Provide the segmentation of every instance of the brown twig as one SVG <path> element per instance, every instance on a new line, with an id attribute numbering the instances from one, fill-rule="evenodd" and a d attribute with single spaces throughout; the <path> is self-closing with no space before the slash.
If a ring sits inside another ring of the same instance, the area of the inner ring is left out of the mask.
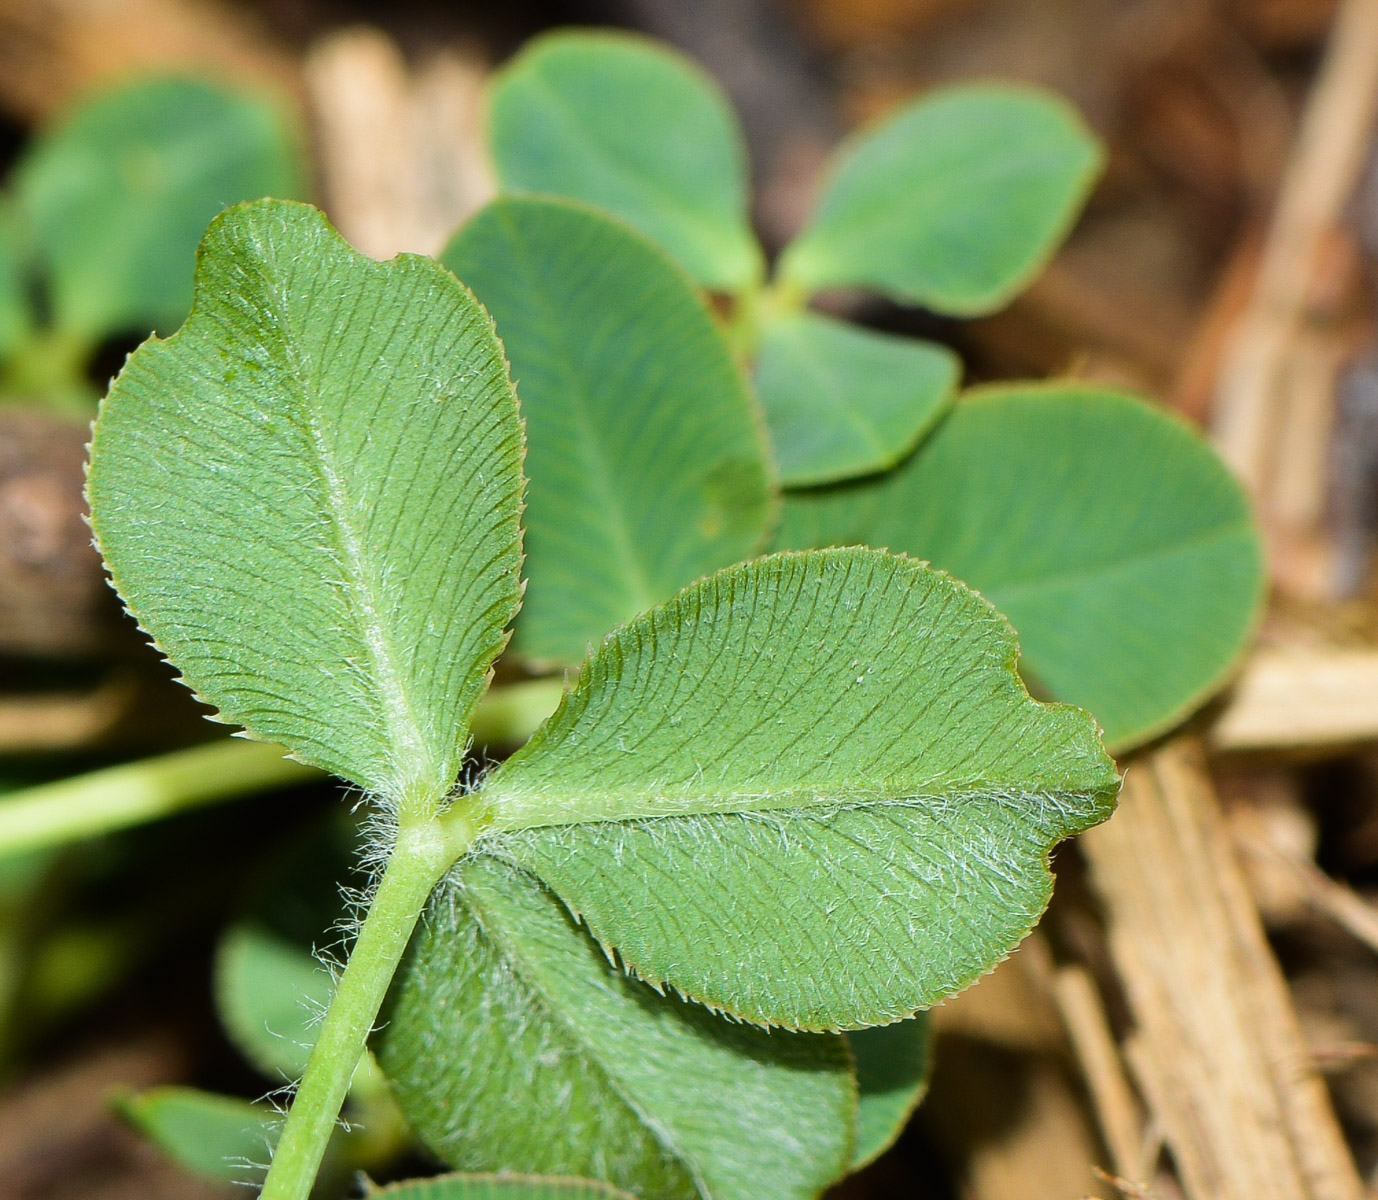
<path id="1" fill-rule="evenodd" d="M 103 684 L 88 693 L 0 696 L 0 754 L 19 754 L 65 750 L 87 745 L 108 733 L 126 713 L 136 690 L 128 681 L 116 679 Z"/>
<path id="2" fill-rule="evenodd" d="M 1354 342 L 1343 309 L 1353 291 L 1355 250 L 1352 236 L 1344 231 L 1344 213 L 1360 182 L 1378 109 L 1378 4 L 1373 0 L 1344 0 L 1336 18 L 1324 64 L 1307 107 L 1266 241 L 1254 292 L 1234 331 L 1216 389 L 1213 425 L 1220 451 L 1253 491 L 1272 543 L 1275 576 L 1299 592 L 1326 595 L 1334 590 L 1333 570 L 1316 542 L 1325 493 L 1327 447 L 1334 419 L 1336 377 Z"/>
<path id="3" fill-rule="evenodd" d="M 1378 650 L 1362 647 L 1296 647 L 1260 647 L 1244 666 L 1210 733 L 1212 745 L 1217 749 L 1234 751 L 1333 746 L 1378 739 Z"/>
<path id="4" fill-rule="evenodd" d="M 1194 748 L 1178 741 L 1136 761 L 1129 770 L 1119 811 L 1112 820 L 1085 835 L 1081 843 L 1106 910 L 1110 947 L 1136 1024 L 1125 1054 L 1153 1116 L 1160 1122 L 1189 1198 L 1203 1200 L 1360 1200 L 1363 1190 L 1323 1086 L 1306 1052 L 1291 1000 L 1236 861 L 1211 783 Z"/>
<path id="5" fill-rule="evenodd" d="M 459 223 L 492 196 L 494 188 L 479 128 L 482 88 L 488 71 L 475 56 L 447 47 L 413 71 L 393 42 L 379 30 L 357 27 L 327 36 L 309 50 L 305 65 L 326 206 L 339 229 L 360 250 L 382 259 L 404 251 L 435 254 Z"/>
<path id="6" fill-rule="evenodd" d="M 1119 1177 L 1144 1177 L 1153 1165 L 1145 1162 L 1144 1114 L 1127 1078 L 1111 1028 L 1090 972 L 1077 964 L 1058 967 L 1053 980 L 1053 994 L 1092 1099 L 1098 1125 Z"/>
<path id="7" fill-rule="evenodd" d="M 1232 820 L 1235 839 L 1247 853 L 1263 858 L 1272 866 L 1283 870 L 1296 890 L 1314 910 L 1327 917 L 1378 954 L 1378 910 L 1350 887 L 1333 879 L 1312 862 L 1285 851 L 1267 836 L 1259 822 L 1246 819 Z"/>
<path id="8" fill-rule="evenodd" d="M 1133 1182 L 1119 1175 L 1112 1174 L 1099 1168 L 1094 1168 L 1096 1175 L 1119 1191 L 1130 1200 L 1160 1200 L 1159 1196 L 1147 1186 Z"/>

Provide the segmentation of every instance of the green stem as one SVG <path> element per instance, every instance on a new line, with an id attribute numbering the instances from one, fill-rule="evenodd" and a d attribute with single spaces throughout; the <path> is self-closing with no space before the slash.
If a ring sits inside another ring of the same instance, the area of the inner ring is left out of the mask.
<path id="1" fill-rule="evenodd" d="M 808 302 L 808 293 L 789 282 L 777 279 L 771 283 L 749 286 L 736 294 L 726 330 L 729 342 L 744 362 L 751 362 L 759 350 L 761 341 L 768 326 L 780 316 L 802 310 Z"/>
<path id="2" fill-rule="evenodd" d="M 12 792 L 0 797 L 0 855 L 48 847 L 155 820 L 267 788 L 299 783 L 320 773 L 284 757 L 283 747 L 233 738 Z"/>
<path id="3" fill-rule="evenodd" d="M 0 856 L 59 845 L 150 822 L 273 787 L 303 783 L 320 773 L 285 757 L 283 748 L 275 744 L 229 739 L 0 795 Z M 565 688 L 561 679 L 538 679 L 491 690 L 481 701 L 472 721 L 474 741 L 481 746 L 509 746 L 524 743 L 554 710 Z"/>
<path id="4" fill-rule="evenodd" d="M 410 1130 L 387 1081 L 372 1055 L 366 1050 L 351 1081 L 348 1096 L 350 1135 L 345 1144 L 347 1165 L 351 1171 L 361 1170 L 373 1174 L 402 1156 L 412 1145 Z"/>
<path id="5" fill-rule="evenodd" d="M 259 1200 L 307 1200 L 342 1106 L 385 995 L 430 892 L 453 862 L 466 850 L 473 833 L 467 825 L 432 819 L 402 830 L 319 1031 L 302 1080 L 287 1117 Z"/>

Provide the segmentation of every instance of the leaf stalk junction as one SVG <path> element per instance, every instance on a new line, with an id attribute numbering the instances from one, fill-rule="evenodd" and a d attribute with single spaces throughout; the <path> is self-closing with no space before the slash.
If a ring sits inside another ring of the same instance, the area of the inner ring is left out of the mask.
<path id="1" fill-rule="evenodd" d="M 418 801 L 400 815 L 396 841 L 327 1010 L 305 1071 L 290 1108 L 261 1194 L 262 1200 L 308 1200 L 336 1122 L 390 984 L 432 890 L 451 867 L 466 853 L 481 829 L 469 805 L 462 800 L 438 815 L 413 815 L 439 802 L 432 796 L 429 805 Z"/>

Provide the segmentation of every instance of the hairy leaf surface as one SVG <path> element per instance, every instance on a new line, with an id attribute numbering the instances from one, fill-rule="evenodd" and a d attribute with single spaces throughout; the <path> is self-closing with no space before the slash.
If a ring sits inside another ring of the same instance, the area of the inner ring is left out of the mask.
<path id="1" fill-rule="evenodd" d="M 102 406 L 95 430 L 89 484 L 93 526 L 117 588 L 141 623 L 219 717 L 401 805 L 438 803 L 458 775 L 469 719 L 518 602 L 521 436 L 515 398 L 491 323 L 471 294 L 437 263 L 414 255 L 379 264 L 351 250 L 314 209 L 288 202 L 261 202 L 232 209 L 212 225 L 201 247 L 196 311 L 182 331 L 167 341 L 150 340 L 131 357 Z"/>
<path id="2" fill-rule="evenodd" d="M 774 511 L 765 439 L 746 385 L 722 334 L 687 279 L 661 251 L 620 222 L 566 201 L 521 198 L 495 201 L 466 225 L 444 252 L 442 260 L 472 287 L 493 315 L 517 380 L 528 443 L 527 591 L 515 636 L 518 649 L 535 658 L 575 663 L 611 628 L 666 598 L 695 578 L 758 550 Z"/>
<path id="3" fill-rule="evenodd" d="M 427 1179 L 409 1181 L 370 1191 L 367 1196 L 391 1200 L 636 1200 L 631 1194 L 591 1180 L 517 1175 L 492 1175 L 453 1174 Z"/>
<path id="4" fill-rule="evenodd" d="M 763 271 L 762 255 L 748 221 L 748 185 L 744 143 L 734 112 L 714 81 L 694 63 L 655 41 L 623 33 L 560 32 L 533 40 L 500 74 L 490 102 L 490 140 L 502 189 L 566 195 L 618 215 L 662 245 L 703 285 L 730 291 L 752 283 Z"/>
<path id="5" fill-rule="evenodd" d="M 878 1157 L 895 1142 L 926 1093 L 932 1068 L 930 1019 L 927 1013 L 921 1013 L 908 1020 L 851 1032 L 847 1036 L 858 1074 L 859 1096 L 856 1143 L 850 1170 L 858 1170 Z"/>
<path id="6" fill-rule="evenodd" d="M 992 311 L 1010 300 L 1043 267 L 1072 224 L 1101 166 L 1103 152 L 1074 109 L 1053 94 L 1009 83 L 945 87 L 910 104 L 874 128 L 863 131 L 840 151 L 813 220 L 787 249 L 781 264 L 781 277 L 809 291 L 840 286 L 866 287 L 949 314 L 973 315 Z"/>
<path id="7" fill-rule="evenodd" d="M 753 1200 L 765 1190 L 782 1200 L 812 1198 L 844 1169 L 850 1154 L 856 1100 L 849 1058 L 839 1037 L 779 1034 L 727 1023 L 698 1006 L 660 996 L 615 969 L 551 894 L 527 874 L 482 856 L 463 863 L 449 886 L 439 889 L 402 969 L 382 1034 L 378 1056 L 409 1121 L 434 1152 L 459 1169 L 589 1175 L 661 1200 Z"/>
<path id="8" fill-rule="evenodd" d="M 1131 397 L 1088 386 L 1060 384 L 988 389 L 971 394 L 899 470 L 873 480 L 790 495 L 777 541 L 786 548 L 867 543 L 922 557 L 971 584 L 1008 616 L 1019 632 L 1026 670 L 1054 697 L 1086 707 L 1100 720 L 1110 745 L 1124 747 L 1169 727 L 1217 687 L 1235 662 L 1258 615 L 1263 578 L 1259 536 L 1242 490 L 1204 441 L 1182 422 Z"/>
<path id="9" fill-rule="evenodd" d="M 1015 674 L 1016 642 L 1006 620 L 967 587 L 919 563 L 867 549 L 779 555 L 721 571 L 610 636 L 583 669 L 575 689 L 529 744 L 491 774 L 482 790 L 493 828 L 478 848 L 522 865 L 543 879 L 637 975 L 754 1022 L 806 1029 L 855 1028 L 905 1017 L 968 984 L 1014 946 L 1042 911 L 1052 882 L 1046 862 L 1053 843 L 1108 816 L 1118 784 L 1087 714 L 1031 701 Z"/>
<path id="10" fill-rule="evenodd" d="M 960 362 L 954 353 L 933 343 L 866 330 L 818 314 L 803 312 L 782 317 L 767 326 L 756 362 L 755 384 L 766 415 L 782 485 L 793 487 L 831 482 L 881 470 L 899 462 L 947 409 L 960 374 Z"/>
<path id="11" fill-rule="evenodd" d="M 15 170 L 15 191 L 49 275 L 53 322 L 64 332 L 92 342 L 107 334 L 176 329 L 192 300 L 194 252 L 207 223 L 227 205 L 268 195 L 290 198 L 303 193 L 299 151 L 283 110 L 271 101 L 188 78 L 154 78 L 104 92 L 79 107 L 37 141 Z"/>

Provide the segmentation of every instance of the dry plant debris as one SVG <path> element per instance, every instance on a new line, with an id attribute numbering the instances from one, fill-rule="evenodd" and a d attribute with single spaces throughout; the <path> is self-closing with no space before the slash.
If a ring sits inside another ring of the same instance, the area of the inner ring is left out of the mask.
<path id="1" fill-rule="evenodd" d="M 1172 1154 L 1188 1196 L 1231 1200 L 1358 1200 L 1363 1190 L 1321 1081 L 1309 1060 L 1284 979 L 1270 949 L 1237 862 L 1205 765 L 1192 745 L 1177 741 L 1131 764 L 1117 818 L 1080 841 L 1105 907 L 1110 950 L 1135 1023 L 1124 1053 Z"/>

